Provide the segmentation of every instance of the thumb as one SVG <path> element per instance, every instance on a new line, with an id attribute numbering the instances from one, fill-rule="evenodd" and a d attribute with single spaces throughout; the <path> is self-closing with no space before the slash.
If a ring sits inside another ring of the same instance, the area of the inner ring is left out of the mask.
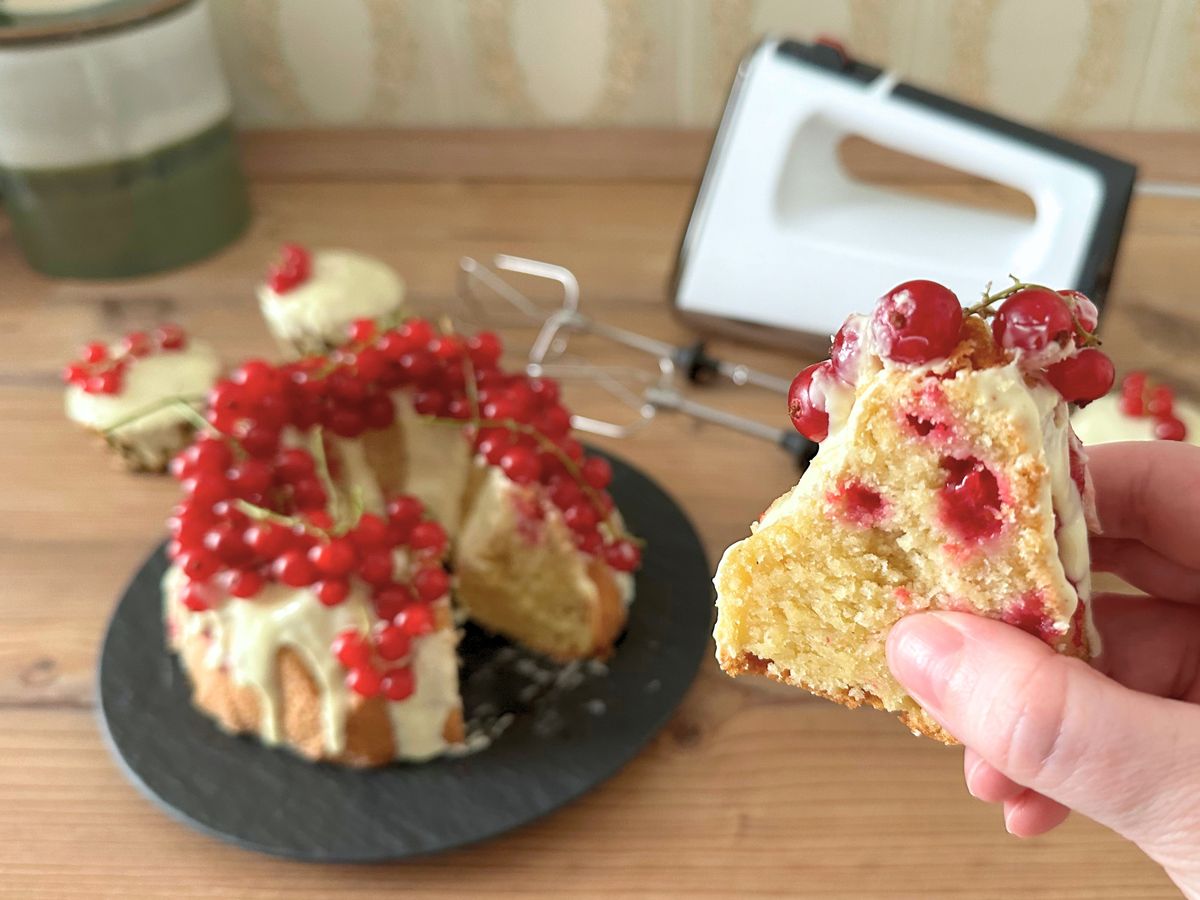
<path id="1" fill-rule="evenodd" d="M 1012 780 L 1075 809 L 1133 840 L 1165 864 L 1200 856 L 1200 778 L 1195 761 L 1200 758 L 1200 707 L 1135 692 L 1104 677 L 1081 661 L 1059 655 L 1033 636 L 997 621 L 966 613 L 936 612 L 908 616 L 893 627 L 888 642 L 888 662 L 895 676 L 924 708 L 955 737 Z"/>

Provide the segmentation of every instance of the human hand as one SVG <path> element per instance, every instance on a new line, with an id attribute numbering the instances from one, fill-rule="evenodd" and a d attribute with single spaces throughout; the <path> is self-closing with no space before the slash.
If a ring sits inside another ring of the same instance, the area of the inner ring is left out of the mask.
<path id="1" fill-rule="evenodd" d="M 1200 898 L 1200 448 L 1174 442 L 1138 442 L 1095 446 L 1089 452 L 1103 537 L 1091 538 L 1093 570 L 1113 572 L 1152 596 L 1098 595 L 1093 600 L 1094 619 L 1102 638 L 1102 652 L 1092 665 L 1057 654 L 1035 637 L 999 621 L 964 613 L 934 612 L 910 615 L 893 627 L 888 642 L 888 662 L 895 676 L 929 713 L 965 745 L 964 768 L 968 790 L 980 800 L 1003 804 L 1006 828 L 1016 836 L 1032 836 L 1051 830 L 1074 809 L 1130 839 L 1161 865 L 1189 897 Z"/>

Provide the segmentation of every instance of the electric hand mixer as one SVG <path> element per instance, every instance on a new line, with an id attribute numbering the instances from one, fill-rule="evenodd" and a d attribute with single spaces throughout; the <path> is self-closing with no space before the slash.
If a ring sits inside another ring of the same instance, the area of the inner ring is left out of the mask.
<path id="1" fill-rule="evenodd" d="M 896 284 L 917 277 L 933 278 L 967 299 L 1011 271 L 1023 280 L 1082 290 L 1102 308 L 1137 170 L 1126 162 L 899 82 L 894 75 L 849 59 L 836 45 L 767 40 L 751 52 L 739 68 L 681 246 L 672 280 L 672 305 L 682 320 L 700 330 L 822 353 L 846 316 Z M 580 311 L 579 282 L 563 267 L 513 256 L 497 256 L 496 269 L 551 279 L 562 287 L 562 306 L 546 311 L 475 259 L 462 259 L 459 295 L 477 317 L 484 311 L 477 287 L 485 286 L 540 329 L 529 351 L 528 371 L 596 380 L 638 413 L 630 425 L 577 416 L 572 423 L 581 430 L 613 437 L 628 437 L 647 425 L 660 410 L 672 410 L 772 441 L 806 464 L 816 447 L 791 429 L 777 429 L 697 402 L 681 392 L 678 373 L 694 386 L 722 377 L 736 384 L 787 393 L 788 381 L 710 356 L 703 342 L 677 346 L 591 319 Z M 839 161 L 838 147 L 851 134 L 1009 187 L 1028 195 L 1035 210 L 1033 219 L 885 190 L 853 178 Z M 658 374 L 562 361 L 568 336 L 582 332 L 610 339 L 656 358 Z"/>

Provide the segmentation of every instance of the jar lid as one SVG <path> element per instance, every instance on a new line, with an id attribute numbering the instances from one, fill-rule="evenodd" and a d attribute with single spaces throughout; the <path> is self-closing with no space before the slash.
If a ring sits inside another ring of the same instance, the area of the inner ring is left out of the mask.
<path id="1" fill-rule="evenodd" d="M 0 45 L 26 44 L 67 40 L 95 33 L 119 29 L 155 18 L 195 1 L 193 0 L 0 0 Z"/>

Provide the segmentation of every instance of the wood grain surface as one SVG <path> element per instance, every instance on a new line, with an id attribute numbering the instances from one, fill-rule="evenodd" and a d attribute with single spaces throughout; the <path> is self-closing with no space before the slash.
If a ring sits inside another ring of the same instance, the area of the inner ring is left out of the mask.
<path id="1" fill-rule="evenodd" d="M 26 269 L 4 224 L 0 242 L 0 563 L 0 894 L 18 897 L 346 897 L 370 894 L 548 896 L 1057 897 L 1061 898 L 1176 897 L 1170 882 L 1137 849 L 1078 816 L 1050 836 L 1024 842 L 1005 835 L 999 811 L 972 800 L 962 786 L 960 753 L 913 737 L 888 716 L 846 710 L 766 682 L 728 679 L 709 661 L 669 727 L 621 774 L 566 810 L 488 844 L 398 866 L 318 867 L 264 858 L 217 843 L 174 822 L 135 792 L 106 753 L 94 717 L 94 666 L 104 623 L 124 582 L 160 536 L 176 488 L 168 479 L 124 474 L 63 417 L 57 371 L 81 341 L 172 318 L 217 344 L 229 360 L 272 352 L 253 300 L 253 284 L 280 240 L 351 247 L 381 257 L 402 272 L 422 310 L 452 311 L 457 258 L 507 252 L 563 263 L 579 275 L 587 311 L 607 321 L 673 340 L 690 337 L 667 315 L 663 289 L 693 192 L 689 173 L 661 161 L 647 174 L 637 160 L 678 151 L 660 135 L 603 145 L 620 156 L 592 173 L 586 134 L 574 150 L 554 141 L 551 180 L 535 180 L 537 141 L 523 145 L 520 173 L 497 165 L 487 178 L 469 164 L 408 174 L 343 156 L 305 168 L 295 135 L 265 137 L 249 148 L 256 219 L 247 237 L 217 257 L 178 273 L 124 284 L 50 281 Z M 1200 202 L 1142 198 L 1135 203 L 1103 333 L 1120 370 L 1139 365 L 1171 379 L 1186 393 L 1199 390 Z M 661 480 L 695 520 L 713 560 L 795 476 L 786 457 L 764 442 L 666 413 L 635 439 L 600 442 Z M 1106 137 L 1132 157 L 1140 147 L 1158 173 L 1185 172 L 1200 156 L 1200 140 Z M 712 403 L 779 426 L 787 423 L 779 396 L 718 384 L 703 395 Z M 894 179 L 941 196 L 1004 203 L 994 187 L 938 177 L 922 182 L 900 167 Z M 566 395 L 580 413 L 627 418 L 630 412 L 597 388 L 570 381 Z M 718 344 L 724 353 L 788 377 L 809 360 Z M 599 363 L 647 368 L 645 359 L 589 338 L 568 348 Z M 506 329 L 514 363 L 532 335 L 527 329 Z M 487 135 L 471 135 L 476 158 L 487 149 Z"/>

